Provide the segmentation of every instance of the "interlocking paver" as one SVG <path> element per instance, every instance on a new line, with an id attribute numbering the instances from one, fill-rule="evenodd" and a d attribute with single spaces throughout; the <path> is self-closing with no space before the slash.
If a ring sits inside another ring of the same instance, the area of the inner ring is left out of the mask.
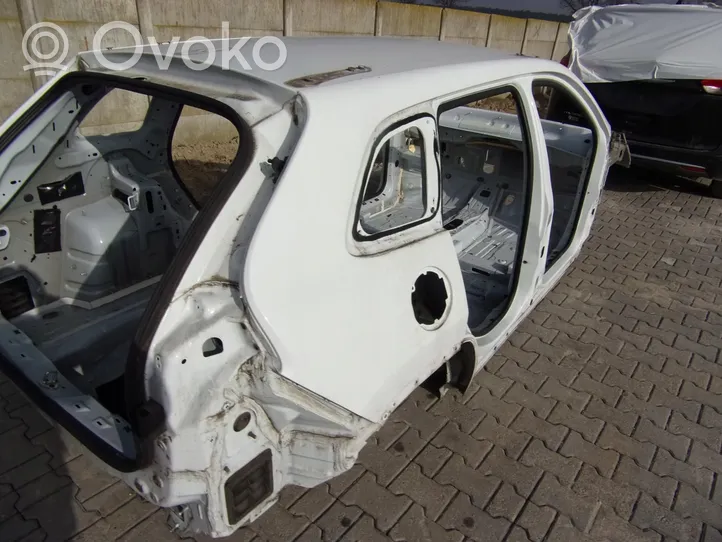
<path id="1" fill-rule="evenodd" d="M 563 403 L 558 403 L 547 419 L 550 423 L 558 425 L 563 425 L 578 432 L 587 440 L 594 443 L 604 427 L 604 421 L 597 419 L 592 419 L 576 412 Z"/>
<path id="2" fill-rule="evenodd" d="M 391 528 L 411 504 L 410 498 L 402 495 L 398 497 L 377 483 L 375 478 L 371 473 L 367 473 L 340 498 L 343 504 L 357 506 L 373 517 L 378 527 L 385 531 Z"/>
<path id="3" fill-rule="evenodd" d="M 597 512 L 599 504 L 595 499 L 581 496 L 575 493 L 570 489 L 564 487 L 552 476 L 545 474 L 541 482 L 535 489 L 531 497 L 531 501 L 538 506 L 548 506 L 569 517 L 576 528 L 583 531 L 588 530 Z"/>
<path id="4" fill-rule="evenodd" d="M 350 469 L 344 473 L 328 481 L 329 492 L 332 496 L 337 497 L 344 493 L 347 489 L 361 477 L 366 471 L 360 464 L 356 464 Z"/>
<path id="5" fill-rule="evenodd" d="M 534 542 L 541 542 L 545 536 L 557 515 L 555 510 L 549 507 L 540 507 L 536 505 L 531 501 L 527 501 L 522 512 L 516 521 L 516 524 L 523 528 L 528 539 Z"/>
<path id="6" fill-rule="evenodd" d="M 706 495 L 709 494 L 714 478 L 714 474 L 711 470 L 675 459 L 670 453 L 665 450 L 659 450 L 651 467 L 651 471 L 657 474 L 670 477 L 693 486 L 701 493 Z"/>
<path id="7" fill-rule="evenodd" d="M 511 522 L 514 522 L 523 508 L 525 503 L 525 498 L 519 495 L 511 484 L 503 483 L 486 508 L 486 512 L 495 518 L 500 517 L 507 519 Z"/>
<path id="8" fill-rule="evenodd" d="M 657 387 L 665 390 L 672 394 L 676 395 L 678 392 L 682 384 L 682 379 L 678 377 L 669 376 L 650 367 L 644 364 L 639 364 L 636 370 L 632 375 L 635 380 L 651 383 Z M 640 398 L 647 399 L 641 395 Z"/>
<path id="9" fill-rule="evenodd" d="M 322 531 L 324 540 L 337 541 L 349 527 L 360 518 L 363 512 L 358 506 L 347 506 L 337 500 L 315 523 Z"/>
<path id="10" fill-rule="evenodd" d="M 569 429 L 563 426 L 558 426 L 548 422 L 534 415 L 531 411 L 524 409 L 512 424 L 511 429 L 518 431 L 525 432 L 543 441 L 550 449 L 554 450 L 558 449 L 569 430 Z"/>
<path id="11" fill-rule="evenodd" d="M 3 443 L 9 444 L 0 446 L 0 474 L 4 474 L 21 465 L 30 459 L 43 453 L 43 449 L 33 444 L 25 438 L 25 426 L 21 425 L 5 432 L 2 436 Z"/>
<path id="12" fill-rule="evenodd" d="M 445 419 L 426 411 L 413 396 L 401 404 L 394 412 L 390 418 L 393 421 L 399 420 L 405 422 L 411 427 L 417 430 L 423 440 L 429 440 L 446 423 Z"/>
<path id="13" fill-rule="evenodd" d="M 37 479 L 21 487 L 17 491 L 20 497 L 16 505 L 17 509 L 21 511 L 38 501 L 62 488 L 73 484 L 73 480 L 69 476 L 60 475 L 51 471 Z"/>
<path id="14" fill-rule="evenodd" d="M 661 370 L 665 358 L 670 358 L 675 360 L 684 365 L 688 363 L 692 357 L 692 353 L 687 350 L 676 348 L 666 344 L 653 337 L 647 349 L 647 353 L 655 356 L 658 361 L 658 370 Z M 656 367 L 653 364 L 652 367 Z"/>
<path id="15" fill-rule="evenodd" d="M 62 540 L 70 538 L 101 519 L 100 513 L 86 511 L 75 499 L 75 494 L 68 486 L 52 494 L 30 506 L 22 512 L 22 516 L 29 520 L 36 520 L 44 531 L 52 535 L 51 539 Z"/>
<path id="16" fill-rule="evenodd" d="M 529 495 L 543 474 L 542 470 L 536 467 L 528 466 L 509 457 L 499 448 L 494 448 L 479 467 L 478 470 L 488 476 L 496 476 L 513 486 L 517 493 L 525 497 Z"/>
<path id="17" fill-rule="evenodd" d="M 536 372 L 532 372 L 518 365 L 515 361 L 508 359 L 497 372 L 498 376 L 512 380 L 522 384 L 529 390 L 536 392 L 544 382 L 546 378 L 545 374 Z M 514 387 L 507 393 L 507 399 L 510 393 L 513 393 Z"/>
<path id="18" fill-rule="evenodd" d="M 595 396 L 585 408 L 583 414 L 590 418 L 597 418 L 606 422 L 608 425 L 612 425 L 622 433 L 630 436 L 638 420 L 638 416 L 632 412 L 624 412 L 606 404 Z"/>
<path id="19" fill-rule="evenodd" d="M 52 429 L 41 434 L 31 440 L 31 442 L 43 451 L 50 453 L 52 457 L 50 464 L 52 468 L 57 468 L 85 453 L 85 448 L 69 433 L 63 429 L 56 426 Z M 28 455 L 27 459 L 33 456 Z"/>
<path id="20" fill-rule="evenodd" d="M 651 443 L 639 441 L 620 432 L 612 424 L 607 424 L 604 428 L 597 442 L 598 446 L 606 450 L 614 450 L 633 459 L 636 463 L 645 468 L 648 468 L 652 461 L 656 451 L 655 446 Z"/>
<path id="21" fill-rule="evenodd" d="M 560 382 L 562 384 L 568 386 L 578 374 L 577 370 L 554 363 L 544 356 L 540 356 L 530 365 L 529 370 L 535 373 L 553 378 Z"/>
<path id="22" fill-rule="evenodd" d="M 516 458 L 522 453 L 524 449 L 532 438 L 530 435 L 512 430 L 500 424 L 492 416 L 487 416 L 471 435 L 478 440 L 487 440 L 499 446 L 504 449 L 509 457 Z"/>
<path id="23" fill-rule="evenodd" d="M 553 399 L 544 397 L 542 395 L 531 392 L 521 382 L 516 382 L 507 392 L 504 397 L 504 401 L 522 406 L 532 411 L 537 416 L 541 418 L 546 418 L 556 403 Z"/>
<path id="24" fill-rule="evenodd" d="M 619 453 L 613 450 L 605 449 L 587 441 L 577 431 L 572 431 L 559 451 L 561 455 L 568 457 L 575 457 L 594 467 L 605 477 L 610 477 L 619 460 Z"/>
<path id="25" fill-rule="evenodd" d="M 598 501 L 614 509 L 617 514 L 623 518 L 627 518 L 631 516 L 632 510 L 639 493 L 637 489 L 630 486 L 625 486 L 602 476 L 593 468 L 588 465 L 584 465 L 572 487 L 575 492 L 581 495 Z"/>
<path id="26" fill-rule="evenodd" d="M 16 514 L 11 517 L 0 524 L 0 539 L 4 542 L 14 542 L 22 540 L 25 537 L 38 529 L 38 522 L 34 520 L 27 520 L 19 514 Z"/>
<path id="27" fill-rule="evenodd" d="M 457 530 L 473 540 L 480 542 L 502 540 L 511 525 L 509 521 L 503 518 L 495 518 L 474 506 L 469 497 L 463 493 L 459 493 L 454 499 L 442 516 L 439 523 L 443 528 Z"/>
<path id="28" fill-rule="evenodd" d="M 453 454 L 453 452 L 446 448 L 437 448 L 430 444 L 429 444 L 414 458 L 414 462 L 419 465 L 425 476 L 434 477 Z"/>
<path id="29" fill-rule="evenodd" d="M 708 361 L 701 357 L 694 355 L 689 365 L 690 369 L 709 375 L 713 375 L 718 377 L 722 377 L 722 364 Z M 698 383 L 696 384 L 701 387 L 706 387 L 701 385 Z"/>
<path id="30" fill-rule="evenodd" d="M 698 402 L 714 408 L 718 411 L 722 411 L 722 395 L 707 391 L 688 381 L 685 381 L 679 393 L 680 398 Z"/>
<path id="31" fill-rule="evenodd" d="M 469 466 L 476 467 L 480 463 L 489 452 L 493 446 L 491 442 L 478 440 L 461 431 L 455 423 L 450 422 L 442 429 L 432 442 L 433 446 L 446 448 L 461 456 Z"/>
<path id="32" fill-rule="evenodd" d="M 672 376 L 676 376 L 693 383 L 702 389 L 706 389 L 710 379 L 710 374 L 698 370 L 694 367 L 688 367 L 681 364 L 672 359 L 668 359 L 665 364 L 662 371 L 665 374 Z"/>
<path id="33" fill-rule="evenodd" d="M 418 465 L 412 464 L 399 476 L 395 479 L 393 483 L 389 486 L 389 490 L 396 495 L 406 495 L 423 507 L 426 517 L 432 520 L 436 520 L 451 500 L 457 491 L 453 486 L 447 485 L 443 485 L 424 475 Z"/>
<path id="34" fill-rule="evenodd" d="M 384 535 L 375 525 L 372 517 L 364 515 L 354 525 L 340 540 L 340 542 L 390 542 L 391 539 Z"/>
<path id="35" fill-rule="evenodd" d="M 604 377 L 604 383 L 610 386 L 621 389 L 633 394 L 643 400 L 647 400 L 652 392 L 654 385 L 652 382 L 645 381 L 641 381 L 635 378 L 630 378 L 628 374 L 624 374 L 612 366 Z"/>
<path id="36" fill-rule="evenodd" d="M 51 456 L 46 453 L 42 453 L 34 457 L 10 470 L 6 471 L 0 475 L 0 484 L 8 484 L 17 489 L 42 476 L 51 470 L 50 462 Z M 11 442 L 9 439 L 7 442 Z"/>
<path id="37" fill-rule="evenodd" d="M 661 448 L 668 450 L 676 458 L 680 460 L 685 460 L 691 442 L 689 438 L 679 435 L 675 435 L 656 426 L 647 419 L 642 419 L 636 428 L 633 436 L 643 442 L 650 442 Z"/>
<path id="38" fill-rule="evenodd" d="M 415 503 L 391 530 L 388 537 L 397 542 L 462 542 L 464 538 L 463 534 L 455 530 L 446 530 L 437 523 L 431 521 L 425 516 L 423 508 Z"/>
<path id="39" fill-rule="evenodd" d="M 119 481 L 83 502 L 83 508 L 89 511 L 95 511 L 104 516 L 110 515 L 113 512 L 135 497 L 135 493 L 123 483 Z"/>
<path id="40" fill-rule="evenodd" d="M 698 354 L 705 359 L 712 362 L 716 361 L 719 353 L 719 347 L 716 343 L 716 338 L 705 332 L 703 332 L 699 343 L 695 340 L 691 340 L 683 335 L 677 335 L 674 346 L 678 349 Z"/>
<path id="41" fill-rule="evenodd" d="M 661 370 L 664 364 L 665 357 L 656 352 L 652 352 L 655 342 L 652 338 L 651 345 L 646 352 L 637 348 L 630 344 L 626 343 L 619 354 L 619 357 L 627 361 L 625 365 L 616 363 L 613 365 L 624 374 L 630 375 L 637 363 L 643 363 L 657 370 Z"/>
<path id="42" fill-rule="evenodd" d="M 513 384 L 512 380 L 501 378 L 492 373 L 492 361 L 497 359 L 502 361 L 506 360 L 500 356 L 497 356 L 484 366 L 484 369 L 476 380 L 477 380 L 480 387 L 485 389 L 492 395 L 497 398 L 501 398 Z"/>
<path id="43" fill-rule="evenodd" d="M 382 449 L 373 445 L 367 445 L 362 450 L 358 458 L 358 463 L 362 465 L 376 476 L 379 484 L 386 486 L 410 463 L 411 459 L 405 454 Z"/>
<path id="44" fill-rule="evenodd" d="M 114 540 L 129 530 L 144 519 L 153 515 L 155 511 L 155 507 L 140 498 L 135 498 L 114 512 L 109 516 L 94 523 L 89 527 L 71 539 L 74 542 L 91 542 L 101 540 Z"/>
<path id="45" fill-rule="evenodd" d="M 579 391 L 587 393 L 601 400 L 611 406 L 615 406 L 623 392 L 622 389 L 599 382 L 591 378 L 588 374 L 584 373 L 577 378 L 572 385 L 573 388 Z"/>
<path id="46" fill-rule="evenodd" d="M 548 449 L 540 440 L 534 439 L 529 445 L 520 459 L 520 462 L 528 466 L 538 467 L 544 471 L 553 475 L 564 485 L 570 485 L 575 478 L 582 465 L 582 461 L 575 458 L 569 458 Z"/>
<path id="47" fill-rule="evenodd" d="M 696 490 L 685 484 L 681 484 L 678 493 L 674 506 L 674 511 L 686 518 L 693 517 L 697 517 L 706 523 L 718 529 L 722 529 L 722 506 L 712 502 L 705 497 L 699 494 Z"/>
<path id="48" fill-rule="evenodd" d="M 430 410 L 434 415 L 448 419 L 452 419 L 463 432 L 468 433 L 472 431 L 486 415 L 485 411 L 473 409 L 461 401 L 454 392 L 448 392 L 443 398 L 432 406 Z"/>
<path id="49" fill-rule="evenodd" d="M 302 516 L 306 518 L 310 521 L 314 521 L 323 514 L 326 510 L 332 506 L 335 501 L 334 497 L 330 495 L 327 484 L 322 484 L 306 492 L 288 508 L 288 511 L 295 516 Z"/>
<path id="50" fill-rule="evenodd" d="M 722 475 L 722 456 L 714 450 L 712 450 L 700 441 L 694 441 L 692 444 L 688 460 L 689 463 L 697 467 L 709 469 Z"/>
<path id="51" fill-rule="evenodd" d="M 603 506 L 594 522 L 595 523 L 590 533 L 599 539 L 609 540 L 613 542 L 657 542 L 661 541 L 661 537 L 658 533 L 645 531 L 630 524 L 613 511 Z"/>
<path id="52" fill-rule="evenodd" d="M 617 405 L 617 409 L 622 412 L 631 412 L 650 420 L 660 427 L 664 428 L 671 414 L 671 409 L 662 406 L 658 406 L 650 402 L 643 401 L 631 394 L 624 392 L 620 401 Z"/>
<path id="53" fill-rule="evenodd" d="M 592 542 L 594 539 L 590 536 L 585 534 L 574 526 L 570 518 L 563 516 L 559 516 L 553 526 L 549 534 L 548 540 L 558 542 Z"/>
<path id="54" fill-rule="evenodd" d="M 435 478 L 438 483 L 452 486 L 465 493 L 471 498 L 475 506 L 479 508 L 485 507 L 501 484 L 501 480 L 499 476 L 487 476 L 484 472 L 476 470 L 466 465 L 459 456 L 454 455 L 446 464 Z"/>
<path id="55" fill-rule="evenodd" d="M 501 424 L 507 426 L 514 420 L 522 409 L 521 406 L 504 401 L 495 397 L 485 388 L 481 388 L 467 403 L 470 407 L 482 410 L 493 417 Z"/>
<path id="56" fill-rule="evenodd" d="M 651 497 L 643 493 L 640 498 L 636 509 L 631 521 L 634 525 L 642 529 L 651 529 L 667 537 L 679 540 L 692 541 L 698 539 L 702 529 L 702 523 L 699 519 L 689 518 L 687 519 L 658 505 Z"/>
<path id="57" fill-rule="evenodd" d="M 591 394 L 581 391 L 577 391 L 569 387 L 564 385 L 555 378 L 548 378 L 541 387 L 539 391 L 539 395 L 568 405 L 577 412 L 581 412 L 591 398 Z"/>
<path id="58" fill-rule="evenodd" d="M 26 438 L 31 439 L 44 433 L 52 428 L 51 424 L 43 417 L 35 406 L 30 404 L 28 404 L 12 411 L 10 416 L 21 421 L 26 426 L 25 434 Z"/>
<path id="59" fill-rule="evenodd" d="M 621 484 L 627 484 L 638 488 L 652 496 L 658 503 L 667 508 L 671 507 L 674 498 L 678 483 L 674 478 L 663 476 L 659 476 L 641 467 L 633 460 L 627 457 L 622 456 L 613 476 L 614 480 Z"/>

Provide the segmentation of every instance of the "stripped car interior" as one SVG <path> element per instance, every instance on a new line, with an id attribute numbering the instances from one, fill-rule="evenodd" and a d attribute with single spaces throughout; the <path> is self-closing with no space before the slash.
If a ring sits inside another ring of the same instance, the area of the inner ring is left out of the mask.
<path id="1" fill-rule="evenodd" d="M 8 200 L 2 212 L 2 226 L 6 240 L 0 277 L 0 312 L 31 340 L 41 354 L 47 357 L 64 377 L 119 415 L 124 413 L 123 383 L 126 361 L 139 321 L 160 278 L 169 266 L 200 207 L 173 167 L 171 148 L 173 131 L 184 104 L 161 96 L 136 95 L 150 101 L 146 117 L 135 130 L 110 134 L 82 135 L 83 120 L 115 89 L 112 85 L 80 83 L 67 90 L 46 113 L 51 119 L 22 151 L 10 157 L 6 152 L 2 180 L 9 180 L 11 186 L 23 184 Z M 47 156 L 40 164 L 35 157 Z"/>

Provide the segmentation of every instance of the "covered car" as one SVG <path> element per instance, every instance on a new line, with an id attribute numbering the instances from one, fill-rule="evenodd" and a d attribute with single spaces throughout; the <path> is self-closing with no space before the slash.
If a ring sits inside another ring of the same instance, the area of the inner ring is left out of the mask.
<path id="1" fill-rule="evenodd" d="M 688 177 L 712 179 L 711 189 L 714 195 L 722 196 L 722 103 L 722 10 L 714 5 L 626 5 L 584 8 L 575 13 L 569 31 L 570 54 L 563 61 L 575 75 L 584 81 L 602 108 L 613 130 L 624 134 L 630 146 L 633 164 L 668 170 Z"/>

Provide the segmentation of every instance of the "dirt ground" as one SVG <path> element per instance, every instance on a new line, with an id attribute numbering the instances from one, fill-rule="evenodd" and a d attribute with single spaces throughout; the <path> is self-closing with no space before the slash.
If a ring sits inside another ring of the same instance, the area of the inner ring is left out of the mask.
<path id="1" fill-rule="evenodd" d="M 226 142 L 205 142 L 192 145 L 182 145 L 174 146 L 172 150 L 173 162 L 180 178 L 184 183 L 191 194 L 199 205 L 203 206 L 215 186 L 225 173 L 236 155 L 238 148 L 238 136 Z"/>
<path id="2" fill-rule="evenodd" d="M 511 94 L 505 93 L 506 94 L 491 97 L 469 103 L 469 107 L 514 114 L 517 113 L 516 102 Z M 543 90 L 536 89 L 534 93 L 535 102 L 541 118 L 545 119 L 551 96 L 551 92 L 547 92 Z"/>

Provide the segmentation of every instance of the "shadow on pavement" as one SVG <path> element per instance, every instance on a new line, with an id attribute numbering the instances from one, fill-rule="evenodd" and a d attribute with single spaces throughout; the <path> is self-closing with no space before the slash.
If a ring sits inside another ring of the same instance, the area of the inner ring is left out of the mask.
<path id="1" fill-rule="evenodd" d="M 98 512 L 88 512 L 77 499 L 81 491 L 69 476 L 94 479 L 101 483 L 92 467 L 86 464 L 79 445 L 66 433 L 53 427 L 4 376 L 0 374 L 0 541 L 5 542 L 44 540 L 48 542 L 67 540 L 84 528 L 100 519 Z"/>
<path id="2" fill-rule="evenodd" d="M 611 168 L 604 188 L 609 191 L 618 192 L 653 192 L 669 190 L 705 197 L 711 197 L 710 188 L 704 184 L 668 173 L 632 167 L 628 169 L 616 166 Z"/>

